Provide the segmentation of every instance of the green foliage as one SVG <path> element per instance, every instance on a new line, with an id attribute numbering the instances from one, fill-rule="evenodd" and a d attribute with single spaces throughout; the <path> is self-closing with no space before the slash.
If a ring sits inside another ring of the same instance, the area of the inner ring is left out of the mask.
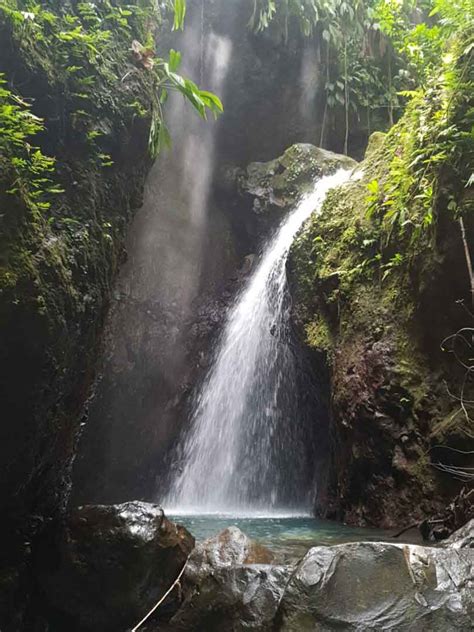
<path id="1" fill-rule="evenodd" d="M 403 120 L 391 131 L 388 142 L 395 149 L 385 177 L 379 182 L 370 182 L 366 201 L 368 215 L 381 217 L 389 238 L 394 230 L 399 234 L 405 234 L 412 240 L 417 240 L 425 231 L 434 225 L 436 214 L 445 210 L 455 213 L 461 212 L 465 189 L 473 185 L 474 142 L 474 34 L 470 29 L 457 32 L 446 40 L 444 54 L 435 74 L 425 89 L 414 94 Z"/>
<path id="2" fill-rule="evenodd" d="M 387 121 L 390 127 L 404 107 L 409 92 L 428 81 L 439 64 L 448 39 L 457 32 L 472 29 L 474 10 L 471 0 L 357 0 L 351 3 L 344 0 L 255 0 L 250 26 L 257 32 L 270 27 L 279 28 L 287 39 L 290 23 L 298 24 L 301 32 L 307 36 L 315 35 L 324 60 L 326 72 L 326 109 L 344 109 L 346 121 L 346 150 L 351 115 L 358 118 L 365 112 L 369 136 L 372 130 L 371 111 L 383 109 L 387 112 Z M 323 127 L 327 124 L 325 110 Z"/>
<path id="3" fill-rule="evenodd" d="M 184 29 L 184 23 L 186 12 L 186 0 L 173 0 L 172 7 L 173 7 L 174 15 L 173 30 Z"/>
<path id="4" fill-rule="evenodd" d="M 384 271 L 382 277 L 382 282 L 397 268 L 402 266 L 405 260 L 403 255 L 400 253 L 396 253 L 387 263 L 381 266 L 381 269 Z"/>
<path id="5" fill-rule="evenodd" d="M 0 170 L 8 194 L 13 195 L 18 194 L 31 206 L 41 209 L 45 209 L 49 207 L 48 195 L 63 192 L 53 182 L 50 177 L 54 167 L 54 159 L 48 157 L 43 154 L 40 148 L 31 144 L 35 135 L 43 130 L 43 121 L 31 112 L 29 104 L 9 90 L 4 75 L 0 73 Z"/>
<path id="6" fill-rule="evenodd" d="M 171 138 L 163 118 L 162 105 L 167 99 L 169 92 L 174 91 L 181 93 L 203 119 L 207 118 L 208 110 L 216 117 L 223 112 L 223 106 L 218 96 L 208 91 L 200 89 L 194 82 L 177 74 L 181 61 L 181 54 L 171 49 L 168 61 L 158 60 L 156 64 L 158 81 L 157 88 L 159 97 L 155 108 L 150 131 L 149 146 L 150 152 L 153 158 L 164 148 L 170 146 Z"/>
<path id="7" fill-rule="evenodd" d="M 437 209 L 443 205 L 451 211 L 459 213 L 464 189 L 473 186 L 474 144 L 474 7 L 471 0 L 359 0 L 350 4 L 342 0 L 310 0 L 303 2 L 256 0 L 251 24 L 258 32 L 279 19 L 288 33 L 288 20 L 299 20 L 301 32 L 309 36 L 316 30 L 327 47 L 326 66 L 326 102 L 328 108 L 344 107 L 346 119 L 346 152 L 349 127 L 349 113 L 352 109 L 356 116 L 365 107 L 370 132 L 370 108 L 387 107 L 390 123 L 394 123 L 394 110 L 400 106 L 400 98 L 409 103 L 405 117 L 393 128 L 387 141 L 393 150 L 382 179 L 368 181 L 365 204 L 367 217 L 376 221 L 381 220 L 387 244 L 395 232 L 415 240 L 434 224 Z M 384 276 L 396 266 L 392 258 L 385 268 Z"/>
<path id="8" fill-rule="evenodd" d="M 21 58 L 34 74 L 46 78 L 64 118 L 68 120 L 73 132 L 88 151 L 93 164 L 101 168 L 113 167 L 113 158 L 102 143 L 101 121 L 127 111 L 131 117 L 150 118 L 149 150 L 153 157 L 171 141 L 165 124 L 162 107 L 170 90 L 178 90 L 204 119 L 209 110 L 216 116 L 222 111 L 222 104 L 217 96 L 199 88 L 191 81 L 177 74 L 181 59 L 180 53 L 172 50 L 168 60 L 157 58 L 154 51 L 155 30 L 161 21 L 163 11 L 172 11 L 174 29 L 183 29 L 186 10 L 186 0 L 168 0 L 159 4 L 153 0 L 100 0 L 93 2 L 62 3 L 57 0 L 47 0 L 41 3 L 34 0 L 0 0 L 0 18 Z M 26 193 L 39 201 L 45 193 L 53 191 L 45 179 L 38 189 L 40 170 L 52 171 L 54 162 L 47 163 L 39 150 L 27 153 L 21 145 L 9 144 L 7 163 L 19 172 L 15 186 L 8 185 L 10 191 Z M 14 112 L 25 126 L 29 119 L 31 129 L 34 116 L 31 111 L 21 119 L 19 109 L 28 107 L 18 94 L 15 98 L 6 86 L 0 116 L 0 125 L 7 135 L 11 122 L 8 118 Z M 25 137 L 41 130 L 25 131 Z M 2 152 L 7 152 L 3 139 Z M 127 87 L 133 80 L 133 90 Z M 48 201 L 41 200 L 44 208 Z"/>
<path id="9" fill-rule="evenodd" d="M 279 24 L 287 39 L 290 22 L 298 23 L 301 31 L 305 36 L 315 36 L 324 62 L 326 74 L 326 107 L 323 122 L 324 129 L 328 110 L 344 109 L 345 117 L 345 148 L 346 154 L 351 116 L 360 117 L 362 111 L 366 113 L 368 132 L 371 132 L 371 109 L 387 109 L 389 123 L 393 123 L 393 109 L 400 106 L 396 89 L 409 87 L 408 77 L 404 76 L 402 65 L 391 58 L 390 43 L 381 32 L 375 9 L 377 5 L 377 0 L 358 0 L 354 3 L 343 0 L 308 0 L 304 2 L 256 0 L 251 25 L 256 31 L 261 31 L 272 23 L 274 27 Z M 387 82 L 387 72 L 391 76 Z M 324 136 L 323 128 L 321 144 Z"/>

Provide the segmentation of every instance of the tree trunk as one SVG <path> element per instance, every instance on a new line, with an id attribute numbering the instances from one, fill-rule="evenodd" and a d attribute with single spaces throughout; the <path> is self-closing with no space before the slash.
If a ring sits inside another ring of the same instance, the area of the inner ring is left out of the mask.
<path id="1" fill-rule="evenodd" d="M 346 155 L 348 155 L 348 149 L 349 127 L 349 97 L 348 74 L 347 46 L 347 39 L 348 38 L 344 37 L 344 71 L 345 105 L 345 130 L 344 153 Z"/>
<path id="2" fill-rule="evenodd" d="M 470 283 L 471 299 L 471 309 L 474 313 L 474 273 L 471 255 L 466 235 L 463 218 L 459 217 L 459 222 L 464 249 L 465 255 L 468 274 Z"/>
<path id="3" fill-rule="evenodd" d="M 394 125 L 393 105 L 392 86 L 392 55 L 390 47 L 388 50 L 388 76 L 389 98 L 389 121 L 390 127 Z"/>
<path id="4" fill-rule="evenodd" d="M 330 44 L 331 43 L 327 42 L 326 57 L 326 79 L 325 102 L 321 130 L 319 146 L 324 148 L 325 138 L 325 133 L 327 117 L 328 109 L 328 86 L 330 78 L 330 71 L 329 67 L 330 55 Z"/>

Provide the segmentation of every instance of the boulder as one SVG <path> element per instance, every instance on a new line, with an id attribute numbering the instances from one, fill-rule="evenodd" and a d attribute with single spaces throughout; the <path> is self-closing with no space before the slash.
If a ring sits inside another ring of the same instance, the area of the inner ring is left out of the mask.
<path id="1" fill-rule="evenodd" d="M 442 546 L 444 547 L 456 549 L 474 549 L 474 518 L 465 525 L 456 531 L 447 539 L 443 542 Z"/>
<path id="2" fill-rule="evenodd" d="M 353 169 L 357 164 L 353 159 L 309 144 L 295 144 L 286 150 L 282 156 L 268 162 L 253 162 L 244 170 L 233 172 L 237 180 L 240 193 L 244 196 L 253 200 L 253 212 L 263 220 L 270 223 L 277 222 L 295 203 L 301 196 L 310 191 L 317 179 L 330 174 L 341 168 Z"/>
<path id="3" fill-rule="evenodd" d="M 119 505 L 105 506 L 86 506 L 73 510 L 62 527 L 51 531 L 48 539 L 41 544 L 38 562 L 38 576 L 47 607 L 49 618 L 60 629 L 89 632 L 116 632 L 132 626 L 146 614 L 175 581 L 194 546 L 194 539 L 183 527 L 177 526 L 166 519 L 162 509 L 155 505 L 139 502 L 130 502 Z"/>
<path id="4" fill-rule="evenodd" d="M 454 535 L 465 525 L 464 536 L 457 535 L 455 539 L 459 538 L 463 539 L 467 536 L 469 543 L 469 535 L 471 543 L 474 536 L 470 535 L 473 526 L 469 527 L 467 523 L 474 524 L 474 488 L 469 489 L 466 485 L 460 491 L 442 511 L 429 518 L 425 519 L 420 525 L 420 530 L 424 538 L 431 541 L 437 541 L 444 540 Z"/>
<path id="5" fill-rule="evenodd" d="M 273 622 L 278 606 L 292 569 L 286 566 L 271 565 L 273 557 L 271 552 L 251 540 L 236 527 L 230 527 L 217 536 L 197 545 L 188 562 L 183 583 L 184 601 L 180 609 L 165 629 L 171 632 L 223 632 L 233 632 L 255 630 L 262 631 L 273 630 Z"/>
<path id="6" fill-rule="evenodd" d="M 330 547 L 318 547 L 311 549 L 298 566 L 286 589 L 278 611 L 276 629 L 280 632 L 328 632 L 332 630 L 375 631 L 389 630 L 398 631 L 455 632 L 472 629 L 474 617 L 474 553 L 469 550 L 438 549 L 418 546 L 381 543 L 355 543 Z"/>

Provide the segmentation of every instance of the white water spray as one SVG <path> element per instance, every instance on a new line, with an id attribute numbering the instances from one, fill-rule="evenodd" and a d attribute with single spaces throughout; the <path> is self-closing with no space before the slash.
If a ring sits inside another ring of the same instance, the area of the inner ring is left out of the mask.
<path id="1" fill-rule="evenodd" d="M 311 496 L 304 456 L 307 452 L 305 429 L 299 417 L 295 359 L 288 334 L 290 306 L 286 280 L 286 263 L 290 247 L 298 230 L 313 211 L 320 208 L 329 190 L 347 180 L 350 173 L 342 170 L 318 181 L 312 193 L 304 198 L 282 224 L 264 249 L 262 259 L 230 311 L 208 375 L 196 399 L 191 428 L 181 447 L 178 459 L 182 467 L 176 474 L 165 505 L 170 513 L 273 513 L 310 511 Z"/>

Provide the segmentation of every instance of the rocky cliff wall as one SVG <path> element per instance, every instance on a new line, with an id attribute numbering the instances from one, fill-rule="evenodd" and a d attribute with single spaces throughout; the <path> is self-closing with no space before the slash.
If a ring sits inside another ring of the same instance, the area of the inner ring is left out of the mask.
<path id="1" fill-rule="evenodd" d="M 144 205 L 131 227 L 127 245 L 128 258 L 114 292 L 98 383 L 77 461 L 75 490 L 77 502 L 116 502 L 125 500 L 161 498 L 169 465 L 166 457 L 188 419 L 193 394 L 210 361 L 211 349 L 227 309 L 272 223 L 253 211 L 253 197 L 234 187 L 236 170 L 252 161 L 273 159 L 295 141 L 315 142 L 320 133 L 322 85 L 320 79 L 317 42 L 294 33 L 288 45 L 271 34 L 253 35 L 247 25 L 253 6 L 248 0 L 233 2 L 225 0 L 193 0 L 189 3 L 185 32 L 157 40 L 164 53 L 172 46 L 183 53 L 183 73 L 222 96 L 225 111 L 218 121 L 201 122 L 178 99 L 169 101 L 167 114 L 174 145 L 158 162 L 148 178 Z M 333 148 L 342 145 L 335 121 L 329 138 Z"/>
<path id="2" fill-rule="evenodd" d="M 31 13 L 18 11 L 14 2 L 2 4 L 0 15 L 1 72 L 12 97 L 2 95 L 2 122 L 15 105 L 30 109 L 39 131 L 19 146 L 26 163 L 15 163 L 8 151 L 8 141 L 2 136 L 0 185 L 0 397 L 2 404 L 0 431 L 1 502 L 2 516 L 0 591 L 0 626 L 6 630 L 20 630 L 30 594 L 30 557 L 37 535 L 51 518 L 64 510 L 70 491 L 70 472 L 85 411 L 84 406 L 93 380 L 103 321 L 117 271 L 124 257 L 124 240 L 129 221 L 142 202 L 144 181 L 151 164 L 148 146 L 152 107 L 156 95 L 149 75 L 135 66 L 129 52 L 130 36 L 142 37 L 140 20 L 130 23 L 130 33 L 118 35 L 99 67 L 94 56 L 81 58 L 91 73 L 84 82 L 79 65 L 74 66 L 81 45 L 87 49 L 87 34 L 75 44 L 74 40 L 60 39 L 53 27 L 65 11 L 78 17 L 76 3 L 48 3 Z M 56 190 L 47 205 L 33 193 L 47 183 L 39 167 L 30 191 L 20 177 L 12 186 L 11 174 L 42 153 L 56 158 L 54 171 L 47 173 Z M 69 68 L 61 56 L 70 45 Z M 128 81 L 119 81 L 129 71 Z"/>
<path id="3" fill-rule="evenodd" d="M 438 104 L 432 93 L 412 106 L 402 120 L 387 136 L 375 134 L 364 159 L 348 184 L 330 193 L 320 214 L 311 218 L 295 241 L 289 261 L 289 272 L 294 300 L 294 320 L 307 347 L 313 350 L 315 363 L 327 363 L 331 374 L 331 412 L 330 433 L 332 456 L 327 487 L 320 490 L 315 513 L 354 524 L 391 527 L 416 521 L 441 510 L 463 484 L 462 477 L 446 473 L 446 467 L 472 468 L 472 423 L 468 410 L 462 408 L 461 398 L 467 400 L 471 386 L 469 374 L 470 333 L 449 339 L 460 329 L 471 326 L 469 276 L 459 216 L 464 218 L 465 239 L 471 249 L 474 242 L 471 193 L 462 184 L 467 164 L 472 164 L 472 145 L 466 143 L 459 161 L 448 161 L 431 172 L 433 190 L 437 192 L 427 206 L 420 206 L 429 185 L 419 187 L 432 165 L 413 178 L 413 152 L 425 152 Z M 461 97 L 452 113 L 454 129 L 468 125 L 466 99 Z M 393 217 L 403 191 L 407 196 L 399 210 L 405 214 L 401 229 Z M 413 140 L 419 115 L 425 122 L 424 132 Z M 430 222 L 416 230 L 427 209 Z"/>

